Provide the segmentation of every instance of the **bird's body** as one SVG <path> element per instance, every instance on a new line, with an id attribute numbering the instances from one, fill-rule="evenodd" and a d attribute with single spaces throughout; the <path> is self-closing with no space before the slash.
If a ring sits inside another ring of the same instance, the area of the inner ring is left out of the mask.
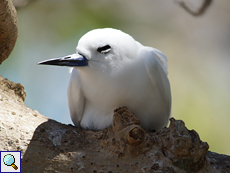
<path id="1" fill-rule="evenodd" d="M 63 65 L 74 66 L 71 77 L 68 89 L 68 100 L 70 113 L 73 123 L 77 126 L 85 129 L 100 130 L 110 126 L 113 118 L 113 110 L 118 107 L 127 106 L 140 120 L 141 124 L 144 129 L 157 131 L 167 125 L 171 110 L 171 100 L 170 85 L 167 76 L 167 71 L 166 58 L 159 50 L 141 45 L 130 36 L 118 30 L 105 28 L 107 29 L 99 29 L 90 31 L 81 38 L 76 49 L 76 54 L 60 59 L 57 63 L 57 59 L 45 61 L 40 64 Z M 79 59 L 76 55 L 83 56 Z M 76 66 L 72 63 L 76 61 Z M 86 65 L 81 63 L 83 62 L 88 64 Z"/>

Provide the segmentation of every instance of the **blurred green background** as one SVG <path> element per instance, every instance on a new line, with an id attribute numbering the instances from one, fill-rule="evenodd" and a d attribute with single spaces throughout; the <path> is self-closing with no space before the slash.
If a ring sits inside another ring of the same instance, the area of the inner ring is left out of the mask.
<path id="1" fill-rule="evenodd" d="M 199 133 L 201 140 L 208 142 L 211 151 L 230 155 L 230 91 L 230 1 L 224 0 L 215 1 L 210 7 L 205 14 L 199 17 L 192 16 L 183 9 L 173 0 L 161 1 L 163 0 L 134 0 L 130 1 L 126 0 L 118 1 L 92 0 L 82 1 L 84 0 L 36 0 L 28 6 L 18 9 L 19 38 L 13 51 L 9 58 L 0 66 L 0 75 L 15 82 L 24 84 L 27 95 L 25 102 L 27 106 L 38 111 L 43 114 L 62 123 L 72 123 L 69 114 L 66 93 L 70 76 L 69 69 L 65 67 L 45 66 L 38 66 L 37 62 L 48 59 L 67 55 L 75 52 L 75 48 L 80 37 L 90 30 L 97 28 L 111 27 L 119 29 L 129 34 L 144 45 L 154 47 L 162 51 L 168 57 L 168 65 L 169 79 L 171 84 L 172 98 L 172 116 L 178 119 L 182 119 L 185 123 L 188 129 L 194 129 Z"/>

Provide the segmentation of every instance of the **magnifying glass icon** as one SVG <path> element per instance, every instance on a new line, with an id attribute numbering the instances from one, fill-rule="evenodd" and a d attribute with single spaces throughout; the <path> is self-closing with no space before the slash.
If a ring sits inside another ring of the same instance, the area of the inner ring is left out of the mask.
<path id="1" fill-rule="evenodd" d="M 13 155 L 9 154 L 8 154 L 4 156 L 3 160 L 4 164 L 8 166 L 12 166 L 16 171 L 18 168 L 15 164 L 15 159 Z"/>

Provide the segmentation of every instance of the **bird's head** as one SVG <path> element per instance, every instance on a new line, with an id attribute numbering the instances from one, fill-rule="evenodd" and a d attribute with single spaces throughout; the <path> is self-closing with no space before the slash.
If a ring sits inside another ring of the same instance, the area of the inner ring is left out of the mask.
<path id="1" fill-rule="evenodd" d="M 75 54 L 70 55 L 59 58 L 52 59 L 40 62 L 39 64 L 53 65 L 64 66 L 69 66 L 77 68 L 80 66 L 87 66 L 91 68 L 102 68 L 105 70 L 107 69 L 111 71 L 111 69 L 114 70 L 119 69 L 122 63 L 122 61 L 126 62 L 136 57 L 138 52 L 138 47 L 141 43 L 136 42 L 131 36 L 119 30 L 114 29 L 110 28 L 106 28 L 102 29 L 97 29 L 90 31 L 83 36 L 81 38 L 78 43 Z"/>

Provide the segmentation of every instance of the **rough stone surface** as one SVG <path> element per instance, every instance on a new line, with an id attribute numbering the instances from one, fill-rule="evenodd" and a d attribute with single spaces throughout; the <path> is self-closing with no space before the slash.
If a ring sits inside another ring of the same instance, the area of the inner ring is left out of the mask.
<path id="1" fill-rule="evenodd" d="M 6 59 L 7 59 L 10 54 L 12 51 L 16 42 L 18 35 L 17 17 L 17 13 L 14 6 L 12 2 L 12 0 L 1 0 L 0 3 L 0 64 Z"/>
<path id="2" fill-rule="evenodd" d="M 230 172 L 230 156 L 222 155 L 208 151 L 208 144 L 201 141 L 198 134 L 193 130 L 188 130 L 183 121 L 172 119 L 170 121 L 170 126 L 158 132 L 146 132 L 140 127 L 140 123 L 133 113 L 129 111 L 126 107 L 116 109 L 114 112 L 113 126 L 101 131 L 88 131 L 77 128 L 71 125 L 62 124 L 47 118 L 25 106 L 23 102 L 25 95 L 24 87 L 20 84 L 15 84 L 6 79 L 0 78 L 0 150 L 18 150 L 22 151 L 22 172 L 74 172 L 101 173 L 136 172 L 171 173 L 196 172 L 201 173 L 205 172 L 209 173 Z"/>
<path id="3" fill-rule="evenodd" d="M 180 168 L 189 172 L 191 171 L 194 172 L 200 169 L 204 165 L 205 161 L 205 156 L 207 152 L 209 147 L 207 143 L 201 141 L 198 134 L 193 130 L 188 130 L 185 126 L 184 122 L 180 120 L 176 120 L 172 118 L 171 120 L 170 118 L 170 124 L 169 128 L 165 128 L 158 134 L 158 138 L 162 144 L 162 148 L 164 155 L 170 159 L 174 165 Z"/>
<path id="4" fill-rule="evenodd" d="M 36 128 L 40 124 L 48 120 L 49 119 L 37 112 L 32 110 L 24 105 L 24 101 L 26 94 L 24 90 L 24 86 L 21 84 L 17 84 L 12 82 L 7 79 L 3 79 L 0 75 L 0 151 L 17 150 L 22 151 L 22 156 L 26 150 Z"/>

